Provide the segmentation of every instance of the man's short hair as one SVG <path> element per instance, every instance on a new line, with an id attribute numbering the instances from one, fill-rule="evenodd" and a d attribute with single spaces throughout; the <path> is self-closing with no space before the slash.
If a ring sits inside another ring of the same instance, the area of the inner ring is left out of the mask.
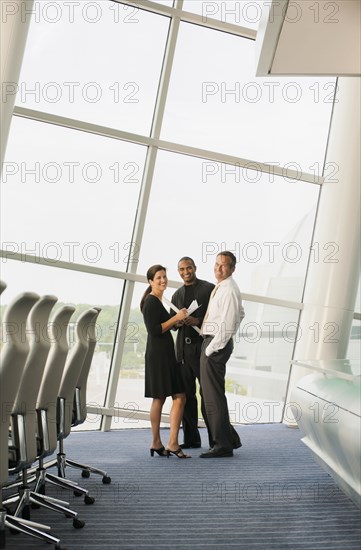
<path id="1" fill-rule="evenodd" d="M 191 257 L 186 256 L 182 257 L 178 262 L 178 266 L 179 264 L 179 263 L 183 261 L 187 261 L 191 262 L 194 267 L 196 267 L 194 260 Z"/>
<path id="2" fill-rule="evenodd" d="M 236 266 L 237 260 L 235 255 L 230 251 L 222 251 L 217 254 L 217 256 L 221 256 L 220 255 L 228 257 L 231 259 L 230 266 L 230 267 L 235 268 Z"/>

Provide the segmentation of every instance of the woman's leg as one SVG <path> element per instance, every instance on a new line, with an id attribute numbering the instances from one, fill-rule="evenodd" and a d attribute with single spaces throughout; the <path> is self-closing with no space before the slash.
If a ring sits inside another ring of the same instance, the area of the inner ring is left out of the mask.
<path id="1" fill-rule="evenodd" d="M 172 406 L 170 413 L 170 430 L 169 439 L 168 443 L 167 448 L 173 451 L 179 449 L 178 435 L 183 414 L 184 406 L 186 401 L 186 397 L 185 393 L 180 393 L 172 396 L 173 401 Z"/>
<path id="2" fill-rule="evenodd" d="M 160 435 L 160 425 L 162 409 L 166 398 L 153 398 L 152 404 L 150 410 L 150 418 L 152 433 L 153 440 L 152 441 L 152 448 L 159 449 L 163 446 Z"/>

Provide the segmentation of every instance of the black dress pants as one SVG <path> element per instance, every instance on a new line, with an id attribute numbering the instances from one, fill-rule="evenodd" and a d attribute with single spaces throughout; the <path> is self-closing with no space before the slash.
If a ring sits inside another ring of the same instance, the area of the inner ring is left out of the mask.
<path id="1" fill-rule="evenodd" d="M 182 421 L 182 425 L 184 437 L 184 443 L 187 445 L 198 444 L 202 442 L 198 428 L 198 403 L 196 393 L 196 380 L 200 381 L 200 361 L 201 349 L 203 341 L 198 339 L 192 341 L 188 344 L 184 342 L 184 360 L 181 366 L 182 375 L 186 396 L 186 401 Z M 204 401 L 202 397 L 202 391 L 200 387 L 201 401 L 201 409 L 203 418 L 205 414 Z"/>
<path id="2" fill-rule="evenodd" d="M 225 382 L 226 364 L 233 350 L 233 342 L 231 338 L 224 348 L 215 353 L 207 357 L 205 351 L 211 339 L 205 336 L 202 346 L 200 362 L 200 370 L 201 384 L 206 414 L 205 421 L 211 436 L 210 446 L 230 450 L 240 445 L 240 439 L 238 434 L 230 422 L 228 407 L 225 391 Z"/>

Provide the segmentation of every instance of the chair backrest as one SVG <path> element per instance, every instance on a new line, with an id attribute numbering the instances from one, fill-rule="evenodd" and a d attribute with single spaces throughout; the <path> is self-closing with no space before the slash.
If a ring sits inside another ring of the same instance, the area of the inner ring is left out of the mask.
<path id="1" fill-rule="evenodd" d="M 36 418 L 35 409 L 37 398 L 43 375 L 46 362 L 50 347 L 50 340 L 48 334 L 48 327 L 50 312 L 57 301 L 57 297 L 50 295 L 43 295 L 36 303 L 31 310 L 27 322 L 27 335 L 29 342 L 29 353 L 25 365 L 23 374 L 15 400 L 12 411 L 12 422 L 15 439 L 18 435 L 18 426 L 16 420 L 19 415 L 23 416 L 24 421 L 26 444 L 24 462 L 30 465 L 34 462 L 37 456 L 36 431 Z"/>
<path id="2" fill-rule="evenodd" d="M 0 430 L 0 478 L 1 486 L 8 478 L 8 441 L 10 418 L 11 413 L 29 351 L 29 344 L 25 336 L 26 321 L 30 311 L 39 298 L 38 294 L 27 292 L 19 295 L 10 302 L 6 307 L 2 324 L 2 336 L 3 346 L 1 351 L 0 366 L 0 403 L 1 407 Z"/>
<path id="3" fill-rule="evenodd" d="M 69 352 L 63 374 L 58 395 L 58 435 L 62 438 L 67 437 L 71 430 L 73 405 L 73 401 L 76 385 L 89 347 L 87 335 L 89 325 L 98 314 L 96 309 L 91 308 L 82 313 L 79 317 L 76 323 L 75 338 L 75 342 Z M 65 404 L 64 410 L 60 413 L 59 406 L 59 400 L 63 400 Z"/>
<path id="4" fill-rule="evenodd" d="M 38 436 L 46 435 L 42 432 L 46 431 L 47 443 L 46 448 L 47 454 L 53 453 L 57 446 L 57 431 L 56 420 L 57 398 L 69 349 L 67 334 L 67 330 L 70 319 L 76 309 L 74 306 L 64 305 L 53 316 L 48 328 L 50 342 L 50 350 L 47 359 L 36 404 L 36 409 L 38 413 L 38 421 L 40 421 L 42 412 L 46 410 L 46 427 L 38 422 Z"/>
<path id="5" fill-rule="evenodd" d="M 2 292 L 6 289 L 7 285 L 3 280 L 0 280 L 0 294 L 2 294 Z"/>
<path id="6" fill-rule="evenodd" d="M 87 413 L 86 408 L 87 399 L 86 395 L 87 383 L 97 341 L 96 334 L 96 322 L 102 308 L 94 307 L 93 309 L 99 312 L 94 317 L 88 327 L 87 333 L 88 345 L 88 350 L 84 360 L 82 368 L 77 381 L 74 398 L 73 425 L 78 425 L 82 423 L 86 420 Z"/>

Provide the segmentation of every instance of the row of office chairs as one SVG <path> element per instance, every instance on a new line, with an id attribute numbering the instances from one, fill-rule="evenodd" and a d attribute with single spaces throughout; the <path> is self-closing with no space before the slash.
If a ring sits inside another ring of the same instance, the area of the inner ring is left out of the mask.
<path id="1" fill-rule="evenodd" d="M 40 296 L 31 292 L 25 292 L 16 297 L 5 309 L 2 326 L 3 344 L 1 352 L 0 373 L 0 398 L 1 410 L 0 433 L 0 548 L 6 547 L 6 526 L 13 532 L 22 532 L 52 544 L 59 549 L 61 540 L 51 535 L 49 526 L 30 520 L 30 509 L 42 506 L 71 518 L 76 529 L 85 525 L 78 517 L 78 513 L 70 508 L 69 503 L 46 495 L 47 482 L 69 490 L 76 495 L 83 495 L 85 504 L 94 504 L 94 498 L 77 483 L 66 479 L 65 471 L 66 465 L 81 469 L 83 477 L 89 477 L 91 472 L 101 475 L 103 483 L 107 484 L 112 481 L 105 471 L 70 460 L 64 452 L 64 439 L 70 434 L 72 426 L 82 424 L 86 418 L 86 385 L 96 343 L 95 326 L 100 308 L 91 308 L 82 313 L 76 322 L 75 339 L 73 346 L 69 348 L 67 333 L 71 318 L 75 311 L 75 307 L 67 305 L 60 307 L 50 320 L 51 312 L 58 298 L 51 295 Z M 3 499 L 3 489 L 17 488 L 16 493 Z M 59 450 L 56 459 L 45 462 L 46 458 L 54 454 L 59 444 Z M 57 467 L 58 475 L 50 474 L 49 469 L 53 466 Z M 6 284 L 0 280 L 1 294 L 6 288 Z"/>

